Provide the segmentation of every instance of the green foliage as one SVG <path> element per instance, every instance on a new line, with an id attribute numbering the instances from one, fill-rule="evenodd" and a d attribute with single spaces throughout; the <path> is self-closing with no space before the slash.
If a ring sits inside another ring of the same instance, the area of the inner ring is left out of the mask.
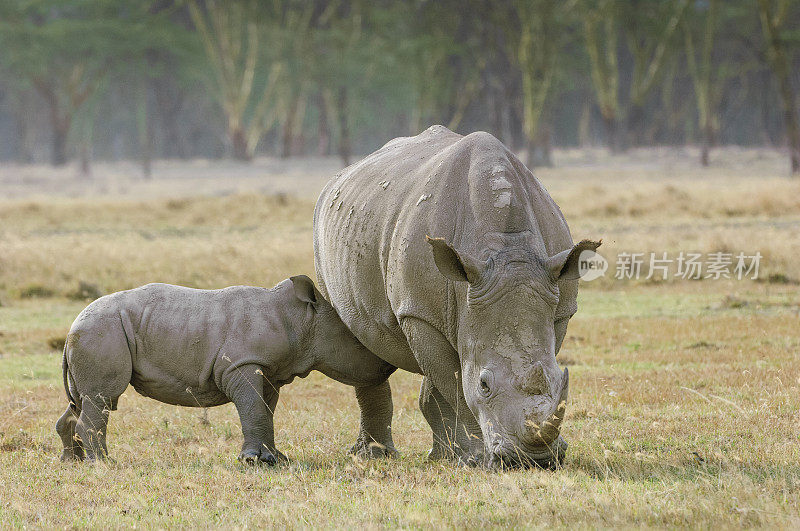
<path id="1" fill-rule="evenodd" d="M 266 147 L 264 140 L 286 147 L 297 140 L 327 135 L 339 143 L 349 142 L 350 130 L 359 151 L 371 150 L 390 137 L 417 132 L 436 122 L 460 131 L 487 129 L 516 147 L 542 141 L 556 128 L 559 142 L 576 136 L 576 128 L 622 149 L 627 142 L 691 141 L 713 129 L 720 135 L 746 128 L 723 127 L 722 121 L 745 114 L 777 138 L 786 112 L 771 104 L 759 113 L 758 102 L 796 94 L 796 79 L 764 85 L 764 79 L 777 64 L 784 70 L 796 68 L 800 33 L 800 4 L 794 1 L 638 0 L 634 3 L 609 0 L 440 0 L 378 1 L 359 0 L 0 0 L 0 84 L 16 103 L 33 88 L 43 100 L 54 136 L 79 135 L 74 140 L 87 143 L 100 107 L 133 123 L 140 144 L 148 142 L 153 124 L 178 129 L 184 137 L 223 135 L 227 153 L 247 160 Z M 176 110 L 191 105 L 183 125 L 175 110 L 168 119 L 151 109 L 154 100 Z M 762 25 L 759 13 L 767 9 L 774 24 Z M 762 28 L 774 27 L 774 37 L 764 39 Z M 590 121 L 602 121 L 606 129 L 602 134 Z M 134 104 L 113 108 L 119 98 Z"/>

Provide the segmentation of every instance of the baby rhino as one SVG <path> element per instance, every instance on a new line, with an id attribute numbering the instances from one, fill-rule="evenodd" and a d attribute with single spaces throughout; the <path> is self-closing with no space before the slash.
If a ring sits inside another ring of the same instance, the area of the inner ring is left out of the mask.
<path id="1" fill-rule="evenodd" d="M 300 275 L 284 281 L 272 289 L 238 286 L 217 290 L 200 290 L 164 284 L 152 284 L 102 297 L 83 310 L 72 325 L 66 340 L 63 361 L 64 384 L 70 404 L 55 426 L 64 446 L 62 459 L 101 459 L 107 455 L 106 434 L 109 412 L 116 409 L 118 399 L 130 383 L 141 394 L 166 403 L 185 406 L 206 407 L 233 402 L 239 414 L 244 440 L 239 459 L 248 464 L 265 463 L 272 465 L 284 457 L 274 446 L 273 416 L 281 386 L 317 370 L 345 384 L 361 387 L 382 384 L 394 368 L 373 355 L 354 337 L 308 277 Z"/>

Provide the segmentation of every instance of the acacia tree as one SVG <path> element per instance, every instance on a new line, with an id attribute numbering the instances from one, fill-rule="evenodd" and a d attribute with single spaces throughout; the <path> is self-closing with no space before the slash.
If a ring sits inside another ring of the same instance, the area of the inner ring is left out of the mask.
<path id="1" fill-rule="evenodd" d="M 622 151 L 622 143 L 619 128 L 620 110 L 619 95 L 619 73 L 617 51 L 619 30 L 616 23 L 616 6 L 614 0 L 600 0 L 596 2 L 590 2 L 582 6 L 581 11 L 583 20 L 584 40 L 591 67 L 591 79 L 606 132 L 606 142 L 612 152 Z"/>
<path id="2" fill-rule="evenodd" d="M 227 131 L 234 159 L 251 160 L 259 140 L 278 121 L 281 112 L 285 112 L 285 98 L 288 94 L 284 88 L 286 66 L 284 50 L 305 37 L 307 18 L 292 16 L 296 11 L 288 8 L 288 2 L 278 0 L 271 2 L 259 2 L 252 0 L 239 0 L 228 2 L 206 0 L 201 7 L 199 0 L 189 0 L 188 5 L 192 20 L 201 39 L 213 76 L 213 92 L 227 119 Z"/>
<path id="3" fill-rule="evenodd" d="M 691 19 L 684 20 L 684 40 L 688 69 L 693 83 L 700 134 L 702 135 L 701 162 L 703 166 L 709 166 L 709 153 L 712 146 L 715 142 L 716 133 L 719 128 L 717 110 L 721 96 L 721 83 L 724 79 L 723 73 L 724 63 L 720 64 L 720 60 L 715 61 L 713 54 L 715 38 L 717 32 L 719 15 L 719 0 L 709 0 L 704 16 L 694 7 Z M 701 36 L 699 47 L 695 44 L 695 29 L 692 24 L 693 19 L 702 21 Z"/>
<path id="4" fill-rule="evenodd" d="M 527 162 L 529 166 L 552 166 L 549 137 L 541 125 L 543 112 L 546 107 L 551 88 L 557 75 L 563 37 L 567 32 L 566 16 L 574 8 L 575 2 L 563 2 L 559 0 L 518 0 L 515 6 L 520 25 L 519 38 L 515 43 L 515 54 L 521 72 L 522 80 L 523 129 L 527 139 Z"/>
<path id="5" fill-rule="evenodd" d="M 53 165 L 64 165 L 68 160 L 67 142 L 75 114 L 100 87 L 123 35 L 124 26 L 113 18 L 114 9 L 108 9 L 108 3 L 84 1 L 58 2 L 51 0 L 39 0 L 25 3 L 4 3 L 0 33 L 0 47 L 3 61 L 9 71 L 27 80 L 46 102 L 51 130 L 51 161 Z"/>
<path id="6" fill-rule="evenodd" d="M 643 132 L 646 99 L 660 79 L 670 55 L 674 53 L 673 38 L 680 25 L 689 4 L 689 0 L 670 0 L 665 2 L 660 0 L 652 3 L 647 10 L 638 5 L 628 6 L 622 20 L 627 21 L 623 26 L 629 50 L 633 58 L 633 69 L 630 82 L 629 93 L 628 126 L 631 143 L 640 145 L 645 139 Z"/>
<path id="7" fill-rule="evenodd" d="M 404 15 L 411 6 L 403 4 L 380 5 L 368 0 L 318 0 L 311 22 L 313 41 L 303 66 L 312 78 L 303 80 L 316 92 L 318 139 L 318 148 L 326 148 L 329 141 L 333 141 L 344 165 L 350 164 L 354 148 L 353 131 L 364 131 L 381 124 L 381 115 L 388 115 L 398 107 L 404 113 L 415 104 L 414 89 L 415 83 L 409 79 L 415 75 L 414 67 L 407 61 L 413 51 L 417 51 L 414 39 L 404 43 L 403 36 L 410 34 Z M 380 94 L 383 109 L 369 108 L 366 102 Z M 403 124 L 397 124 L 398 132 L 405 132 Z"/>
<path id="8" fill-rule="evenodd" d="M 8 71 L 23 79 L 38 92 L 46 104 L 51 130 L 51 163 L 62 166 L 69 160 L 69 136 L 76 136 L 83 155 L 87 155 L 91 150 L 93 106 L 106 87 L 109 74 L 117 70 L 129 70 L 155 46 L 169 46 L 163 41 L 171 32 L 159 23 L 159 19 L 150 15 L 147 3 L 130 3 L 119 0 L 32 0 L 25 2 L 3 2 L 0 6 L 0 59 Z M 88 174 L 88 157 L 82 156 L 82 169 Z"/>
<path id="9" fill-rule="evenodd" d="M 768 62 L 777 81 L 781 99 L 784 123 L 790 154 L 790 165 L 792 173 L 800 173 L 800 125 L 797 114 L 797 99 L 791 82 L 791 62 L 788 49 L 788 36 L 784 33 L 789 23 L 790 14 L 797 14 L 789 0 L 758 0 L 758 9 L 763 35 L 765 42 Z"/>
<path id="10" fill-rule="evenodd" d="M 606 129 L 608 145 L 612 152 L 622 151 L 628 144 L 630 139 L 624 138 L 620 130 L 622 110 L 619 99 L 620 67 L 618 40 L 620 33 L 624 34 L 628 47 L 633 59 L 633 67 L 627 92 L 629 104 L 625 108 L 629 130 L 633 133 L 633 139 L 637 144 L 642 138 L 644 111 L 647 98 L 659 80 L 673 50 L 672 42 L 690 0 L 646 1 L 647 5 L 632 5 L 612 0 L 586 0 L 581 9 L 586 50 L 590 60 L 592 82 Z"/>
<path id="11" fill-rule="evenodd" d="M 476 0 L 444 0 L 437 2 L 419 0 L 406 3 L 395 13 L 408 24 L 407 35 L 397 35 L 403 41 L 398 53 L 412 92 L 412 105 L 409 129 L 413 135 L 433 123 L 441 123 L 455 130 L 461 123 L 469 106 L 480 93 L 482 72 L 486 69 L 488 58 L 485 43 L 480 40 L 481 24 L 487 22 L 488 9 L 484 2 Z M 493 9 L 506 11 L 504 3 L 498 2 Z"/>

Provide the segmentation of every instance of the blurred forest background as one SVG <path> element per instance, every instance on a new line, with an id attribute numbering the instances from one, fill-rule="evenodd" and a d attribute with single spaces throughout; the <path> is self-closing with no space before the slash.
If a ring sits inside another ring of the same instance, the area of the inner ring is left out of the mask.
<path id="1" fill-rule="evenodd" d="M 410 0 L 405 2 L 381 0 L 0 0 L 0 161 L 67 163 L 76 159 L 83 174 L 90 174 L 92 160 L 140 160 L 145 177 L 150 175 L 152 159 L 231 158 L 247 161 L 258 155 L 289 157 L 339 155 L 346 164 L 397 136 L 413 135 L 437 122 L 461 133 L 486 129 L 523 155 L 531 166 L 551 164 L 551 146 L 607 146 L 613 153 L 644 145 L 698 145 L 703 165 L 714 145 L 729 144 L 782 147 L 787 152 L 793 172 L 800 172 L 800 0 Z"/>

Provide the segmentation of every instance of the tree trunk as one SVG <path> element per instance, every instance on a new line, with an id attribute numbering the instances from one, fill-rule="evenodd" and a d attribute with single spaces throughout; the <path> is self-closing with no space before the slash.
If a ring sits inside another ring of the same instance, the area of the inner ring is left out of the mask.
<path id="1" fill-rule="evenodd" d="M 529 168 L 542 167 L 552 167 L 553 165 L 551 153 L 551 148 L 549 139 L 549 135 L 545 132 L 538 135 L 537 136 L 536 140 L 528 142 L 527 149 L 527 165 Z"/>
<path id="2" fill-rule="evenodd" d="M 628 146 L 641 146 L 646 142 L 645 135 L 645 114 L 643 105 L 632 104 L 628 116 L 626 132 L 626 136 L 623 143 L 619 147 L 621 151 L 625 151 Z"/>
<path id="3" fill-rule="evenodd" d="M 703 167 L 709 167 L 709 154 L 710 148 L 708 140 L 704 135 L 704 140 L 702 144 L 700 162 Z"/>
<path id="4" fill-rule="evenodd" d="M 240 161 L 248 162 L 252 160 L 252 155 L 248 150 L 246 138 L 245 134 L 241 127 L 236 127 L 230 132 L 233 158 Z"/>
<path id="5" fill-rule="evenodd" d="M 292 144 L 294 136 L 294 125 L 299 103 L 299 96 L 294 96 L 291 100 L 283 125 L 282 146 L 281 158 L 289 158 L 292 153 Z"/>
<path id="6" fill-rule="evenodd" d="M 147 133 L 144 138 L 141 148 L 141 162 L 143 175 L 146 180 L 150 180 L 152 177 L 152 149 L 153 143 L 152 138 L 151 129 L 148 125 L 147 129 Z"/>
<path id="7" fill-rule="evenodd" d="M 603 115 L 603 122 L 606 133 L 606 139 L 609 150 L 613 154 L 620 154 L 623 150 L 621 145 L 618 122 L 614 116 L 609 116 Z"/>
<path id="8" fill-rule="evenodd" d="M 703 138 L 701 149 L 701 165 L 705 167 L 709 166 L 710 149 L 716 144 L 716 136 L 714 126 L 709 119 L 709 123 L 705 125 L 702 132 Z"/>
<path id="9" fill-rule="evenodd" d="M 592 108 L 591 101 L 588 96 L 585 100 L 578 124 L 578 143 L 581 148 L 584 148 L 591 145 L 591 124 Z"/>
<path id="10" fill-rule="evenodd" d="M 340 87 L 337 100 L 338 106 L 339 130 L 340 134 L 339 143 L 339 154 L 345 167 L 350 165 L 351 151 L 350 136 L 348 124 L 348 100 L 347 87 Z"/>
<path id="11" fill-rule="evenodd" d="M 316 153 L 319 156 L 327 156 L 330 144 L 330 134 L 327 105 L 323 94 L 320 90 L 317 97 L 317 105 L 319 114 L 318 121 L 318 133 Z"/>
<path id="12" fill-rule="evenodd" d="M 15 114 L 15 124 L 17 144 L 16 147 L 16 161 L 22 164 L 29 164 L 33 162 L 33 136 L 30 122 L 31 108 L 28 101 L 30 99 L 26 94 L 20 101 L 20 106 Z"/>
<path id="13" fill-rule="evenodd" d="M 768 58 L 774 74 L 777 79 L 779 91 L 781 98 L 784 122 L 790 155 L 790 165 L 792 174 L 800 173 L 800 123 L 798 123 L 796 98 L 792 87 L 790 63 L 783 39 L 780 34 L 782 27 L 785 22 L 785 13 L 778 19 L 773 15 L 771 3 L 767 0 L 759 0 L 759 11 L 763 33 L 767 44 Z"/>
<path id="14" fill-rule="evenodd" d="M 67 139 L 69 128 L 69 124 L 67 120 L 58 120 L 57 123 L 52 124 L 52 143 L 51 164 L 54 166 L 63 166 L 68 162 L 67 149 Z"/>
<path id="15" fill-rule="evenodd" d="M 137 125 L 139 145 L 139 157 L 144 178 L 149 180 L 152 176 L 152 119 L 148 110 L 148 89 L 147 82 L 143 81 L 137 92 L 138 105 L 137 112 Z"/>
<path id="16" fill-rule="evenodd" d="M 797 118 L 795 96 L 792 89 L 788 69 L 782 69 L 775 74 L 779 74 L 779 89 L 780 89 L 787 140 L 790 153 L 790 162 L 791 172 L 794 174 L 800 173 L 800 125 Z"/>
<path id="17" fill-rule="evenodd" d="M 81 177 L 86 178 L 91 178 L 92 174 L 91 165 L 91 147 L 89 141 L 83 141 L 80 145 L 79 151 L 80 169 L 80 173 Z"/>

